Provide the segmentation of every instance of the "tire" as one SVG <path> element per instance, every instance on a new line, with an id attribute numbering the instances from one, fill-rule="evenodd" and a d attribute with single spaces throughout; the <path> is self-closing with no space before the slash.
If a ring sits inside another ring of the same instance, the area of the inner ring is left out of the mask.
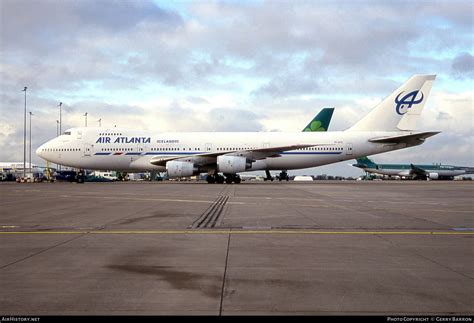
<path id="1" fill-rule="evenodd" d="M 210 184 L 214 184 L 216 181 L 215 177 L 211 175 L 208 175 L 206 179 L 209 185 Z"/>

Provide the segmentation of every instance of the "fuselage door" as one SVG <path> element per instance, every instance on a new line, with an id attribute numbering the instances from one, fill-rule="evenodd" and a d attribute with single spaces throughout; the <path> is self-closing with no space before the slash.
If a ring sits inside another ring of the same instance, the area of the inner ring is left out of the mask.
<path id="1" fill-rule="evenodd" d="M 137 144 L 134 152 L 130 157 L 132 162 L 140 158 L 145 154 L 146 147 L 145 146 L 143 143 L 138 143 L 140 144 Z"/>
<path id="2" fill-rule="evenodd" d="M 92 145 L 90 144 L 84 144 L 83 151 L 83 156 L 86 157 L 90 157 L 92 152 Z"/>
<path id="3" fill-rule="evenodd" d="M 141 154 L 140 155 L 144 153 L 144 145 L 142 144 L 138 144 L 136 150 L 137 148 L 137 153 Z"/>
<path id="4" fill-rule="evenodd" d="M 212 143 L 206 143 L 205 146 L 205 151 L 207 152 L 211 152 L 212 150 Z"/>
<path id="5" fill-rule="evenodd" d="M 346 155 L 352 155 L 353 153 L 353 148 L 352 143 L 347 143 L 346 146 Z"/>

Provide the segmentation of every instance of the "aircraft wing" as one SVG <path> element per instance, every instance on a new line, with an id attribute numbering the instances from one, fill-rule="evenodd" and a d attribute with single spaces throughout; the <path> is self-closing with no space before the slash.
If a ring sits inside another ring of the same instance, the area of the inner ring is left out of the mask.
<path id="1" fill-rule="evenodd" d="M 150 163 L 157 166 L 165 166 L 168 161 L 179 160 L 192 162 L 199 165 L 205 165 L 215 163 L 218 156 L 226 155 L 231 156 L 240 156 L 252 160 L 258 160 L 267 158 L 280 157 L 281 152 L 317 146 L 323 146 L 324 144 L 319 145 L 301 144 L 296 145 L 282 146 L 261 148 L 249 150 L 226 151 L 209 153 L 194 154 L 166 157 L 156 156 L 151 159 Z"/>
<path id="2" fill-rule="evenodd" d="M 410 174 L 413 175 L 423 176 L 427 174 L 427 172 L 423 169 L 412 164 L 410 164 L 411 170 L 410 169 Z"/>
<path id="3" fill-rule="evenodd" d="M 418 133 L 413 133 L 401 135 L 393 136 L 379 137 L 373 138 L 369 140 L 370 142 L 379 143 L 392 143 L 396 144 L 401 143 L 410 143 L 417 142 L 421 143 L 426 139 L 439 133 L 441 132 L 420 132 Z"/>

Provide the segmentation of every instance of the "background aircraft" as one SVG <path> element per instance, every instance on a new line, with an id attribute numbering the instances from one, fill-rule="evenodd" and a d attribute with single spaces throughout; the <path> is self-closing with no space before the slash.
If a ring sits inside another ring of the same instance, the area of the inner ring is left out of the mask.
<path id="1" fill-rule="evenodd" d="M 362 168 L 365 172 L 383 175 L 405 177 L 415 179 L 448 179 L 452 180 L 456 176 L 474 173 L 474 168 L 448 165 L 434 164 L 430 165 L 398 164 L 377 164 L 367 157 L 356 158 L 357 163 L 351 166 Z"/>

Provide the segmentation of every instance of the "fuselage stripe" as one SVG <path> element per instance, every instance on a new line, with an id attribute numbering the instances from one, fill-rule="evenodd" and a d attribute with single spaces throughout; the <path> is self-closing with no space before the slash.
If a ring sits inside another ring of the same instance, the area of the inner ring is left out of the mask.
<path id="1" fill-rule="evenodd" d="M 296 155 L 337 155 L 343 153 L 341 152 L 282 152 L 279 154 Z"/>
<path id="2" fill-rule="evenodd" d="M 158 152 L 148 152 L 144 153 L 138 152 L 128 152 L 124 154 L 125 153 L 119 152 L 114 153 L 112 154 L 115 155 L 169 155 L 173 156 L 180 155 L 191 155 L 203 153 L 204 152 L 160 152 L 156 151 Z M 282 152 L 279 154 L 292 155 L 338 155 L 342 153 L 343 152 L 293 152 L 290 151 L 286 152 Z M 97 155 L 111 155 L 112 153 L 108 152 L 98 152 L 94 154 Z"/>
<path id="3" fill-rule="evenodd" d="M 199 154 L 203 152 L 160 152 L 156 151 L 158 152 L 148 152 L 144 154 L 149 155 L 186 155 Z"/>

